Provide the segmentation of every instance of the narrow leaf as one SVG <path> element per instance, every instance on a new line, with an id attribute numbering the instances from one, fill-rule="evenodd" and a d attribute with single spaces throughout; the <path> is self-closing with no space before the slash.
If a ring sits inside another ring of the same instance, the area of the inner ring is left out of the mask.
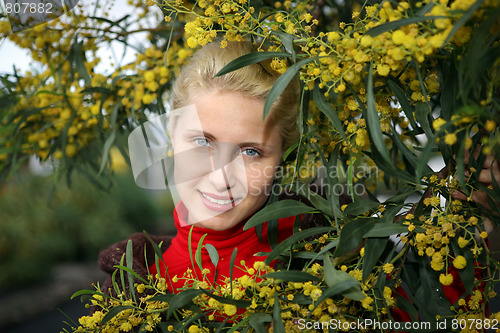
<path id="1" fill-rule="evenodd" d="M 331 104 L 326 101 L 324 96 L 321 91 L 317 85 L 315 85 L 313 93 L 314 100 L 317 106 L 326 116 L 332 123 L 336 131 L 341 135 L 344 140 L 347 140 L 343 127 L 338 114 Z"/>
<path id="2" fill-rule="evenodd" d="M 169 318 L 172 313 L 177 310 L 187 305 L 192 302 L 192 298 L 193 299 L 197 296 L 203 293 L 203 291 L 199 289 L 190 289 L 183 291 L 180 293 L 175 295 L 172 299 L 169 305 L 167 313 L 167 318 Z"/>
<path id="3" fill-rule="evenodd" d="M 373 86 L 373 66 L 370 66 L 367 88 L 367 125 L 373 144 L 388 165 L 392 165 L 392 164 L 387 146 L 385 144 L 382 132 L 378 113 L 376 108 L 375 101 Z"/>
<path id="4" fill-rule="evenodd" d="M 366 199 L 360 199 L 362 200 L 355 201 L 347 205 L 347 206 L 344 211 L 345 214 L 352 215 L 361 215 L 367 212 L 372 209 L 376 208 L 381 204 L 377 202 L 372 200 Z"/>
<path id="5" fill-rule="evenodd" d="M 273 309 L 273 332 L 280 333 L 285 333 L 285 329 L 281 315 L 281 312 L 280 305 L 278 297 L 278 293 L 275 292 L 275 299 Z"/>
<path id="6" fill-rule="evenodd" d="M 318 57 L 311 57 L 309 58 L 303 59 L 289 67 L 276 81 L 270 91 L 265 102 L 263 116 L 264 120 L 269 113 L 275 101 L 281 94 L 286 88 L 291 81 L 295 76 L 299 69 L 304 65 L 308 63 L 318 59 Z"/>
<path id="7" fill-rule="evenodd" d="M 131 271 L 133 271 L 133 247 L 132 240 L 129 239 L 127 243 L 126 250 L 126 261 L 127 267 L 130 271 L 127 272 L 127 277 L 129 284 L 129 289 L 131 297 L 135 302 L 136 299 L 135 294 L 134 283 L 133 274 L 130 272 Z"/>
<path id="8" fill-rule="evenodd" d="M 272 317 L 268 314 L 262 313 L 257 312 L 250 315 L 249 319 L 249 323 L 252 328 L 258 333 L 268 333 L 267 324 L 268 323 L 272 321 Z"/>
<path id="9" fill-rule="evenodd" d="M 364 236 L 376 223 L 372 220 L 355 220 L 345 224 L 342 228 L 339 239 L 339 243 L 334 253 L 335 256 L 339 256 L 348 252 L 354 249 L 361 244 Z"/>
<path id="10" fill-rule="evenodd" d="M 195 254 L 195 260 L 201 272 L 203 270 L 202 263 L 201 253 L 203 245 L 203 242 L 207 234 L 204 234 L 200 239 L 198 243 L 197 248 Z"/>
<path id="11" fill-rule="evenodd" d="M 252 216 L 244 226 L 244 230 L 247 230 L 251 228 L 261 224 L 267 221 L 298 215 L 315 211 L 315 209 L 305 204 L 295 200 L 288 200 L 284 200 L 278 201 L 265 207 Z"/>
<path id="12" fill-rule="evenodd" d="M 354 300 L 363 300 L 365 297 L 361 291 L 361 287 L 359 282 L 357 279 L 345 272 L 341 271 L 335 269 L 328 254 L 323 254 L 324 270 L 324 275 L 325 281 L 329 287 L 334 287 L 340 284 L 345 281 L 349 281 L 349 288 L 342 290 L 343 295 Z M 316 303 L 319 304 L 319 299 Z"/>
<path id="13" fill-rule="evenodd" d="M 278 280 L 293 282 L 295 282 L 320 281 L 317 277 L 305 272 L 296 270 L 289 270 L 285 271 L 279 271 L 266 274 L 261 277 L 266 278 L 270 278 Z"/>
<path id="14" fill-rule="evenodd" d="M 365 281 L 376 265 L 386 246 L 389 239 L 387 238 L 371 238 L 367 240 L 365 247 L 365 255 L 363 259 L 362 279 Z"/>
<path id="15" fill-rule="evenodd" d="M 273 250 L 268 256 L 265 261 L 266 264 L 269 264 L 273 260 L 277 258 L 281 253 L 294 244 L 302 240 L 311 236 L 330 231 L 332 230 L 332 227 L 315 227 L 317 228 L 312 228 L 304 230 L 298 233 L 293 235 L 282 242 L 277 246 Z"/>
<path id="16" fill-rule="evenodd" d="M 393 92 L 401 106 L 407 118 L 410 122 L 411 126 L 415 129 L 417 128 L 417 125 L 414 118 L 413 114 L 413 110 L 409 101 L 404 92 L 394 80 L 388 79 L 387 83 L 389 87 Z"/>
<path id="17" fill-rule="evenodd" d="M 363 236 L 367 238 L 380 237 L 386 237 L 397 234 L 406 233 L 408 232 L 408 226 L 400 224 L 392 223 L 377 223 L 368 231 Z M 415 231 L 424 230 L 418 226 Z"/>
<path id="18" fill-rule="evenodd" d="M 215 247 L 211 244 L 206 244 L 205 247 L 207 250 L 209 254 L 212 263 L 216 269 L 219 261 L 219 256 L 217 251 Z"/>
<path id="19" fill-rule="evenodd" d="M 228 73 L 246 66 L 253 64 L 272 58 L 277 57 L 277 58 L 282 57 L 291 57 L 292 55 L 288 53 L 282 52 L 251 52 L 253 53 L 246 54 L 232 61 L 222 68 L 215 76 L 216 77 L 221 76 Z"/>
<path id="20" fill-rule="evenodd" d="M 106 140 L 104 145 L 102 154 L 101 159 L 101 163 L 99 171 L 99 175 L 103 172 L 106 165 L 108 161 L 109 156 L 109 152 L 112 146 L 115 141 L 116 136 L 116 132 L 117 131 L 113 130 Z"/>
<path id="21" fill-rule="evenodd" d="M 106 323 L 121 312 L 128 309 L 132 309 L 135 307 L 127 305 L 123 305 L 121 306 L 112 307 L 106 314 L 103 318 L 101 322 L 101 326 L 102 325 Z"/>

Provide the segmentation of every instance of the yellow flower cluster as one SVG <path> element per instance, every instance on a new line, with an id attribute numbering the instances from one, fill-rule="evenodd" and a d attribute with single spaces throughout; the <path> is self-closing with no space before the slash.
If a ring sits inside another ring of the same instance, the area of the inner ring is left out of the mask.
<path id="1" fill-rule="evenodd" d="M 28 50 L 34 60 L 44 69 L 39 72 L 30 71 L 13 82 L 19 97 L 13 111 L 18 131 L 8 140 L 7 145 L 20 141 L 21 154 L 35 154 L 44 161 L 50 157 L 57 159 L 78 157 L 78 153 L 91 144 L 101 140 L 107 136 L 106 132 L 118 129 L 121 123 L 135 122 L 145 117 L 143 111 L 158 101 L 172 77 L 178 73 L 185 59 L 191 55 L 192 51 L 173 42 L 166 55 L 163 49 L 153 46 L 138 54 L 135 60 L 123 66 L 113 65 L 112 75 L 102 74 L 103 70 L 99 67 L 103 61 L 97 54 L 100 44 L 112 42 L 111 34 L 116 33 L 103 21 L 93 21 L 85 11 L 84 6 L 78 5 L 72 15 L 65 15 L 48 23 L 7 36 L 17 45 Z M 136 8 L 145 10 L 149 8 L 140 1 L 131 2 Z M 95 39 L 94 33 L 97 29 L 107 33 Z M 139 32 L 144 30 L 139 18 Z M 0 121 L 11 122 L 10 118 L 0 119 Z M 146 12 L 138 15 L 146 19 Z M 105 7 L 100 10 L 105 13 L 109 8 Z"/>

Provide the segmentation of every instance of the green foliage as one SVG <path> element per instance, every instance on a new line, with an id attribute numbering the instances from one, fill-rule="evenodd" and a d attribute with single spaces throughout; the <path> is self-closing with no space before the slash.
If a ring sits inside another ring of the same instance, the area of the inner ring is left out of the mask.
<path id="1" fill-rule="evenodd" d="M 98 190 L 86 181 L 82 179 L 75 180 L 70 189 L 63 185 L 54 189 L 52 178 L 28 177 L 6 184 L 0 195 L 0 262 L 2 274 L 0 276 L 0 291 L 36 282 L 49 276 L 52 265 L 65 260 L 96 260 L 98 252 L 111 244 L 127 237 L 132 233 L 141 230 L 154 230 L 159 218 L 158 208 L 154 206 L 154 200 L 144 192 L 137 188 L 128 176 L 123 175 L 116 178 L 117 185 L 112 193 L 105 193 Z"/>

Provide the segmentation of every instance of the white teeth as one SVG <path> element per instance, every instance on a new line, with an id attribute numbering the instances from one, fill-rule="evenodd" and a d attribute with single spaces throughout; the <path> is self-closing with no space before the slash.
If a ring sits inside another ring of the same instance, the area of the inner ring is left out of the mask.
<path id="1" fill-rule="evenodd" d="M 204 197 L 211 202 L 214 203 L 222 205 L 227 205 L 232 203 L 234 201 L 230 200 L 221 200 L 215 199 L 205 194 L 200 192 L 202 195 Z"/>

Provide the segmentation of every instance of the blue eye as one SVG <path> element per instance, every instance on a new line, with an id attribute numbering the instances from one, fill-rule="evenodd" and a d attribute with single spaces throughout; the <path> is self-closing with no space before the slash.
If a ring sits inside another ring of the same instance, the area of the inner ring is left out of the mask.
<path id="1" fill-rule="evenodd" d="M 194 141 L 197 145 L 205 147 L 207 147 L 211 146 L 209 141 L 205 138 L 197 138 L 195 139 L 194 140 Z"/>
<path id="2" fill-rule="evenodd" d="M 242 153 L 250 157 L 255 157 L 260 156 L 260 154 L 256 149 L 246 148 L 248 149 L 244 149 Z"/>

